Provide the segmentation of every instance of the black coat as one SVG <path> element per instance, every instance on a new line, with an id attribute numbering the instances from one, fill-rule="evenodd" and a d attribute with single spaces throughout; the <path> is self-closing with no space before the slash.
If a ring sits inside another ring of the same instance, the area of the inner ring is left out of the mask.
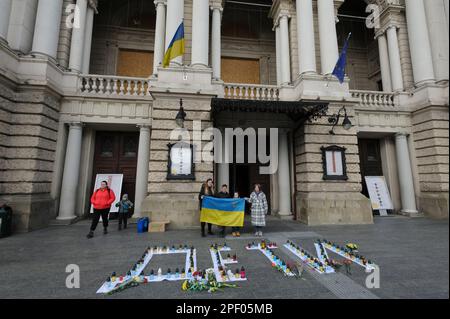
<path id="1" fill-rule="evenodd" d="M 214 193 L 212 189 L 207 186 L 202 185 L 201 189 L 198 196 L 199 202 L 199 210 L 201 210 L 202 204 L 202 196 L 214 196 Z M 209 190 L 209 192 L 205 192 L 206 188 L 210 189 Z"/>
<path id="2" fill-rule="evenodd" d="M 218 198 L 230 198 L 230 194 L 227 192 L 220 192 L 215 196 Z"/>

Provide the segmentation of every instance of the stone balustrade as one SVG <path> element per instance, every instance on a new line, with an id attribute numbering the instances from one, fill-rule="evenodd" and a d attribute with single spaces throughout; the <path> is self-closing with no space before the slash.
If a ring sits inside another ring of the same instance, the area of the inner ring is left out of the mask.
<path id="1" fill-rule="evenodd" d="M 265 85 L 239 84 L 233 83 L 224 83 L 224 94 L 225 98 L 230 99 L 237 99 L 258 100 L 279 101 L 279 89 L 277 86 Z"/>
<path id="2" fill-rule="evenodd" d="M 81 75 L 79 81 L 79 92 L 92 96 L 117 96 L 140 97 L 145 97 L 150 95 L 148 90 L 149 86 L 148 79 L 142 78 L 121 77 L 115 76 L 93 75 Z"/>
<path id="3" fill-rule="evenodd" d="M 393 108 L 399 105 L 398 104 L 395 98 L 395 94 L 394 93 L 374 91 L 352 90 L 350 92 L 353 98 L 356 98 L 360 100 L 359 105 L 362 107 L 388 107 Z"/>

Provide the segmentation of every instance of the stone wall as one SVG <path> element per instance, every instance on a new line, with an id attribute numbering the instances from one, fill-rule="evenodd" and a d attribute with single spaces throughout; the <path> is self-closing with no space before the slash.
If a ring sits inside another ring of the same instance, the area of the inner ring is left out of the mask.
<path id="1" fill-rule="evenodd" d="M 214 163 L 198 163 L 195 167 L 195 181 L 167 181 L 168 153 L 168 144 L 177 142 L 169 140 L 172 130 L 177 128 L 175 117 L 179 109 L 179 100 L 182 96 L 185 111 L 187 115 L 185 126 L 193 139 L 193 120 L 202 120 L 202 130 L 211 126 L 211 97 L 205 96 L 204 97 L 167 95 L 154 94 L 152 127 L 151 138 L 148 189 L 149 194 L 142 206 L 142 214 L 149 216 L 151 220 L 171 220 L 170 228 L 185 228 L 199 225 L 198 193 L 203 182 L 209 178 L 213 178 Z M 207 137 L 204 137 L 203 146 L 209 141 Z"/>
<path id="2" fill-rule="evenodd" d="M 361 194 L 361 180 L 358 150 L 358 142 L 355 127 L 346 132 L 342 127 L 336 126 L 335 131 L 336 135 L 329 135 L 330 126 L 325 117 L 315 122 L 300 127 L 295 134 L 295 148 L 296 184 L 297 219 L 309 225 L 328 224 L 361 224 L 372 223 L 373 218 L 370 202 L 366 197 Z M 346 148 L 346 158 L 348 181 L 324 181 L 321 146 L 337 145 Z M 337 112 L 340 106 L 336 105 L 330 105 L 329 114 L 333 114 Z M 350 116 L 355 116 L 351 107 L 346 106 Z"/>
<path id="3" fill-rule="evenodd" d="M 416 151 L 416 156 L 419 173 L 420 191 L 420 210 L 430 216 L 440 218 L 448 218 L 449 205 L 449 115 L 448 106 L 435 106 L 431 105 L 413 113 L 412 122 L 413 122 L 414 144 Z"/>
<path id="4" fill-rule="evenodd" d="M 50 219 L 56 218 L 54 202 L 50 197 L 54 157 L 58 127 L 60 102 L 60 97 L 44 87 L 17 87 L 3 80 L 0 84 L 0 184 L 0 202 L 5 202 L 13 208 L 13 227 L 15 232 L 27 231 L 41 228 L 47 226 Z"/>

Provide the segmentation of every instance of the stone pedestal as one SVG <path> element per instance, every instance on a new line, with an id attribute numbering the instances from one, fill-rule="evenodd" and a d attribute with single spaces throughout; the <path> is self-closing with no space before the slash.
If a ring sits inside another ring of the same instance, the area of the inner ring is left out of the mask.
<path id="1" fill-rule="evenodd" d="M 29 194 L 27 195 L 14 195 L 0 196 L 0 202 L 4 202 L 13 209 L 13 216 L 12 225 L 14 233 L 22 233 L 36 230 L 48 227 L 50 221 L 55 218 L 55 201 L 50 196 L 50 194 Z"/>
<path id="2" fill-rule="evenodd" d="M 303 223 L 310 225 L 368 224 L 373 223 L 373 214 L 370 200 L 361 194 L 361 179 L 357 131 L 355 127 L 345 131 L 342 126 L 336 126 L 334 135 L 329 134 L 330 127 L 327 118 L 323 117 L 311 124 L 305 124 L 295 132 L 295 145 L 296 199 L 296 218 Z M 324 180 L 324 171 L 321 147 L 335 145 L 345 147 L 346 172 L 347 180 Z M 341 106 L 341 104 L 330 104 L 328 114 L 335 114 Z M 346 105 L 347 113 L 353 122 L 354 111 L 351 105 Z"/>
<path id="3" fill-rule="evenodd" d="M 300 193 L 296 195 L 297 207 L 297 220 L 308 225 L 340 225 L 363 224 L 373 224 L 373 215 L 370 200 L 360 193 L 340 193 L 324 192 L 322 193 Z"/>
<path id="4" fill-rule="evenodd" d="M 168 228 L 171 229 L 177 229 L 196 228 L 200 226 L 200 217 L 198 197 L 196 195 L 172 194 L 152 194 L 145 199 L 142 204 L 142 216 L 146 216 L 150 218 L 151 221 L 170 221 Z"/>

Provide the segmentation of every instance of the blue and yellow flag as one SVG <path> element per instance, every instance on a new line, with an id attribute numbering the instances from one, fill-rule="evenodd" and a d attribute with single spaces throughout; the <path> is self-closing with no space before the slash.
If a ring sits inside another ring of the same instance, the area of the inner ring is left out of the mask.
<path id="1" fill-rule="evenodd" d="M 184 25 L 183 21 L 178 28 L 173 38 L 168 47 L 163 60 L 163 67 L 165 68 L 169 66 L 170 65 L 170 61 L 179 56 L 183 56 L 185 49 L 184 27 Z"/>
<path id="2" fill-rule="evenodd" d="M 205 222 L 221 226 L 243 227 L 244 223 L 245 201 L 244 199 L 223 199 L 211 197 L 204 197 L 202 204 L 200 220 L 201 222 Z"/>

